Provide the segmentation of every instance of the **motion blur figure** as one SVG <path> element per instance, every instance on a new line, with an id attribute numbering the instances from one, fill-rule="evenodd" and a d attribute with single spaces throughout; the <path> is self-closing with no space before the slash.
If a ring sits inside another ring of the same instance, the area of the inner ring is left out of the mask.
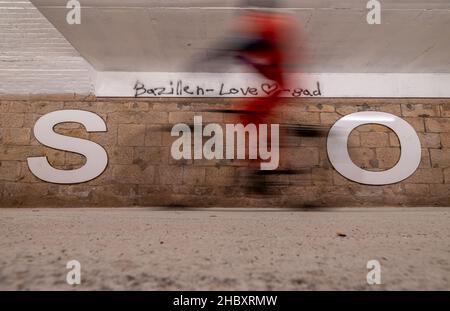
<path id="1" fill-rule="evenodd" d="M 299 25 L 293 16 L 288 13 L 284 13 L 278 9 L 279 0 L 246 0 L 241 6 L 242 12 L 234 21 L 228 35 L 209 52 L 208 60 L 216 61 L 221 58 L 232 57 L 262 76 L 263 79 L 273 81 L 277 88 L 267 96 L 261 97 L 247 98 L 242 100 L 242 107 L 239 111 L 240 121 L 243 125 L 254 124 L 258 129 L 260 124 L 279 124 L 283 123 L 273 117 L 273 110 L 279 107 L 281 102 L 281 94 L 289 85 L 286 73 L 295 70 L 300 62 L 302 54 L 298 48 L 302 40 Z M 266 191 L 266 185 L 263 175 L 268 173 L 259 170 L 261 159 L 248 161 L 247 176 L 253 189 L 257 189 L 261 193 Z M 270 137 L 266 137 L 267 141 L 271 141 Z"/>
<path id="2" fill-rule="evenodd" d="M 209 52 L 209 57 L 205 60 L 216 61 L 222 58 L 232 57 L 259 74 L 265 79 L 270 80 L 278 85 L 277 90 L 264 97 L 255 98 L 245 101 L 243 110 L 247 111 L 242 117 L 241 121 L 245 124 L 252 123 L 256 125 L 263 123 L 269 123 L 268 117 L 273 109 L 277 107 L 280 101 L 280 94 L 289 85 L 286 74 L 289 71 L 294 71 L 300 63 L 303 53 L 299 48 L 302 38 L 299 25 L 296 20 L 291 14 L 282 12 L 278 7 L 280 0 L 246 0 L 241 4 L 242 12 L 234 21 L 228 35 L 212 48 Z"/>
<path id="3" fill-rule="evenodd" d="M 246 10 L 237 19 L 232 30 L 231 46 L 236 58 L 253 69 L 265 79 L 273 81 L 278 87 L 275 91 L 264 97 L 258 97 L 244 100 L 243 111 L 240 115 L 240 122 L 245 125 L 254 124 L 259 128 L 259 124 L 266 124 L 283 123 L 276 119 L 272 115 L 273 110 L 279 107 L 281 102 L 281 94 L 289 84 L 286 73 L 290 70 L 296 69 L 296 66 L 300 60 L 301 54 L 296 48 L 299 44 L 300 36 L 299 27 L 295 19 L 289 14 L 283 13 L 276 9 L 278 0 L 247 0 L 245 4 Z M 259 171 L 260 160 L 248 162 L 247 178 L 251 188 L 258 193 L 267 193 L 267 185 L 264 175 L 275 173 Z M 266 137 L 267 141 L 271 141 L 270 137 Z"/>
<path id="4" fill-rule="evenodd" d="M 280 94 L 288 85 L 286 74 L 290 67 L 295 67 L 299 61 L 300 55 L 299 51 L 294 48 L 300 39 L 299 28 L 294 18 L 288 14 L 276 10 L 277 6 L 277 0 L 247 0 L 245 6 L 248 9 L 237 19 L 232 29 L 234 44 L 232 45 L 234 49 L 235 57 L 252 68 L 264 78 L 272 81 L 277 84 L 278 88 L 268 96 L 255 98 L 247 100 L 241 120 L 244 125 L 252 123 L 256 125 L 271 123 L 276 120 L 270 120 L 270 113 L 277 107 L 280 102 Z"/>

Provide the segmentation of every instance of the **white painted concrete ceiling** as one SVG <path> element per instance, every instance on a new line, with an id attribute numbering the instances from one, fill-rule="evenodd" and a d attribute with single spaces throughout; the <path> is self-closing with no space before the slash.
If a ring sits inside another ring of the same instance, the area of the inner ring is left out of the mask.
<path id="1" fill-rule="evenodd" d="M 238 0 L 82 0 L 81 25 L 68 25 L 66 21 L 66 0 L 30 0 L 42 12 L 93 67 L 99 71 L 121 71 L 174 72 L 183 71 L 183 66 L 192 56 L 205 54 L 212 43 L 222 37 L 233 18 L 240 10 Z M 382 0 L 382 25 L 368 25 L 366 21 L 366 0 L 285 0 L 282 7 L 294 14 L 303 26 L 309 53 L 309 61 L 302 70 L 307 72 L 330 73 L 450 73 L 450 0 Z M 199 65 L 195 71 L 209 71 Z"/>

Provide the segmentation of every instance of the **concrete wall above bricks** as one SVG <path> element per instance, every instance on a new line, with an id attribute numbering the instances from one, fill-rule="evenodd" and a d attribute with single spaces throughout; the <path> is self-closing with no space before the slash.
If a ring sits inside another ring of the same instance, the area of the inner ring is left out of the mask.
<path id="1" fill-rule="evenodd" d="M 87 62 L 41 13 L 27 0 L 0 1 L 0 95 L 57 94 L 72 94 L 87 95 L 93 91 L 93 69 Z"/>
<path id="2" fill-rule="evenodd" d="M 315 99 L 285 100 L 279 115 L 286 117 L 286 122 L 319 124 L 329 126 L 339 118 L 355 111 L 382 111 L 401 116 L 416 129 L 422 145 L 422 161 L 416 173 L 401 183 L 384 186 L 361 185 L 345 179 L 332 168 L 327 157 L 324 138 L 302 138 L 292 142 L 289 148 L 282 150 L 281 166 L 302 168 L 305 173 L 300 175 L 266 177 L 280 184 L 272 189 L 274 196 L 263 197 L 246 193 L 238 179 L 244 173 L 237 161 L 173 160 L 169 152 L 174 139 L 168 131 L 175 122 L 193 122 L 193 115 L 202 115 L 205 122 L 231 122 L 233 118 L 228 114 L 200 112 L 204 110 L 239 107 L 239 100 L 211 99 L 123 99 L 52 97 L 38 97 L 25 99 L 0 99 L 0 207 L 53 206 L 80 206 L 87 207 L 110 206 L 157 206 L 161 205 L 222 206 L 283 206 L 296 207 L 313 204 L 327 206 L 450 206 L 450 99 Z M 83 156 L 41 146 L 34 137 L 32 129 L 36 120 L 46 113 L 62 109 L 81 109 L 95 112 L 106 121 L 108 129 L 106 133 L 87 133 L 81 125 L 67 123 L 58 125 L 55 130 L 62 134 L 89 139 L 102 145 L 108 151 L 109 165 L 101 176 L 87 183 L 75 185 L 58 185 L 43 182 L 31 174 L 26 163 L 27 157 L 46 155 L 52 165 L 60 169 L 75 169 L 86 163 Z M 348 145 L 352 160 L 362 168 L 373 171 L 385 170 L 395 165 L 400 155 L 398 138 L 390 129 L 377 125 L 365 125 L 353 130 Z"/>

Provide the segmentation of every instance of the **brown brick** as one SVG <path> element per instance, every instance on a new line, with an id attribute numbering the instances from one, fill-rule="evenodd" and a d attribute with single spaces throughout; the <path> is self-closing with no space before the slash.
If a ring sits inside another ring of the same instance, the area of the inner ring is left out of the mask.
<path id="1" fill-rule="evenodd" d="M 21 163 L 18 161 L 0 161 L 0 181 L 18 181 L 20 177 L 21 169 Z"/>
<path id="2" fill-rule="evenodd" d="M 236 183 L 235 174 L 235 168 L 231 167 L 207 167 L 206 170 L 206 184 L 213 185 L 232 185 Z"/>
<path id="3" fill-rule="evenodd" d="M 302 199 L 303 203 L 305 201 L 314 202 L 314 197 L 317 201 L 317 199 L 320 195 L 320 186 L 306 186 L 302 185 L 300 186 L 295 186 L 287 188 L 282 190 L 282 194 L 291 196 L 295 195 Z"/>
<path id="4" fill-rule="evenodd" d="M 322 147 L 322 148 L 326 146 L 326 137 L 301 137 L 300 139 L 296 138 L 292 139 L 292 143 L 294 143 L 298 142 L 299 139 L 300 141 L 300 146 L 307 147 Z"/>
<path id="5" fill-rule="evenodd" d="M 357 112 L 359 111 L 357 106 L 352 105 L 340 105 L 336 106 L 336 112 L 342 116 L 345 116 L 352 113 Z"/>
<path id="6" fill-rule="evenodd" d="M 405 193 L 404 186 L 401 182 L 400 184 L 381 186 L 383 190 L 383 197 L 384 203 L 383 205 L 388 207 L 393 206 L 403 205 L 407 201 L 407 197 Z"/>
<path id="7" fill-rule="evenodd" d="M 143 146 L 145 142 L 145 125 L 125 124 L 120 124 L 118 130 L 118 144 L 121 146 Z"/>
<path id="8" fill-rule="evenodd" d="M 311 105 L 313 104 L 308 104 L 306 110 L 310 112 L 320 112 L 333 113 L 335 112 L 335 108 L 334 105 L 330 104 L 317 104 Z"/>
<path id="9" fill-rule="evenodd" d="M 132 111 L 136 111 L 140 113 L 141 113 L 144 111 L 148 111 L 150 108 L 150 106 L 148 102 L 136 101 L 132 101 L 130 102 L 126 102 L 118 105 L 118 110 L 122 112 Z"/>
<path id="10" fill-rule="evenodd" d="M 140 166 L 136 165 L 115 165 L 113 168 L 113 174 L 115 182 L 119 183 L 128 184 L 150 184 L 154 183 L 155 177 L 155 169 L 152 165 L 147 167 L 143 170 Z"/>
<path id="11" fill-rule="evenodd" d="M 70 128 L 56 127 L 55 130 L 55 132 L 65 136 L 69 136 L 84 139 L 89 139 L 89 132 L 88 132 L 83 128 Z"/>
<path id="12" fill-rule="evenodd" d="M 178 136 L 171 136 L 171 131 L 169 130 L 165 130 L 167 131 L 162 131 L 161 136 L 162 134 L 162 146 L 166 146 L 171 147 L 173 142 L 180 137 Z M 193 141 L 193 136 L 191 136 L 191 141 Z"/>
<path id="13" fill-rule="evenodd" d="M 34 156 L 42 156 L 44 151 L 44 147 L 40 146 L 10 146 L 0 145 L 0 160 L 13 161 L 25 161 L 27 157 Z"/>
<path id="14" fill-rule="evenodd" d="M 361 132 L 360 134 L 361 142 L 361 146 L 364 147 L 385 147 L 389 146 L 389 137 L 388 133 L 384 132 Z"/>
<path id="15" fill-rule="evenodd" d="M 369 199 L 361 199 L 355 195 L 355 190 L 353 190 L 352 185 L 346 185 L 344 186 L 332 186 L 322 187 L 318 193 L 327 204 L 328 206 L 337 207 L 349 206 L 350 205 L 362 206 L 364 203 L 369 204 L 369 202 L 373 204 L 378 204 L 373 200 L 374 196 Z M 312 197 L 312 202 L 317 202 L 317 194 Z"/>
<path id="16" fill-rule="evenodd" d="M 55 129 L 55 131 L 59 133 L 63 133 L 63 131 L 74 130 L 83 130 L 85 133 L 86 131 L 82 125 L 78 123 L 72 122 L 65 122 L 63 123 L 57 124 L 54 129 Z"/>
<path id="17" fill-rule="evenodd" d="M 133 160 L 133 154 L 134 150 L 133 147 L 124 147 L 117 146 L 110 148 L 107 150 L 110 164 L 121 164 L 125 165 L 128 164 L 128 165 L 132 164 Z"/>
<path id="18" fill-rule="evenodd" d="M 294 187 L 303 186 L 311 186 L 313 182 L 312 179 L 312 169 L 303 171 L 300 173 L 296 174 L 288 175 L 288 180 L 290 185 Z"/>
<path id="19" fill-rule="evenodd" d="M 113 127 L 108 127 L 108 131 L 106 132 L 93 132 L 89 133 L 89 140 L 90 140 L 100 145 L 106 149 L 108 149 L 112 147 L 117 145 L 117 128 L 119 128 L 115 126 Z"/>
<path id="20" fill-rule="evenodd" d="M 171 147 L 170 145 L 168 146 L 160 147 L 161 151 L 161 156 L 163 163 L 171 165 L 178 165 L 176 166 L 183 165 L 190 165 L 194 164 L 194 160 L 192 160 L 193 156 L 193 151 L 192 151 L 190 159 L 183 159 L 177 160 L 173 158 L 171 151 Z M 200 161 L 204 161 L 202 160 L 197 160 Z M 209 161 L 207 162 L 211 162 L 213 161 Z M 206 161 L 208 160 L 203 160 Z"/>
<path id="21" fill-rule="evenodd" d="M 360 133 L 358 131 L 354 130 L 350 135 L 348 141 L 348 147 L 357 147 L 361 146 L 361 144 Z"/>
<path id="22" fill-rule="evenodd" d="M 440 137 L 441 143 L 443 147 L 450 147 L 450 132 L 448 133 L 440 133 Z"/>
<path id="23" fill-rule="evenodd" d="M 333 170 L 329 169 L 317 168 L 313 168 L 312 171 L 312 179 L 313 185 L 331 185 L 333 180 Z"/>
<path id="24" fill-rule="evenodd" d="M 391 132 L 391 131 L 388 127 L 378 124 L 366 124 L 356 128 L 357 131 L 362 132 Z"/>
<path id="25" fill-rule="evenodd" d="M 445 184 L 450 184 L 450 168 L 448 168 L 444 170 L 444 176 Z M 449 188 L 450 190 L 450 187 Z"/>
<path id="26" fill-rule="evenodd" d="M 113 102 L 103 101 L 101 101 L 96 103 L 96 111 L 100 113 L 105 113 L 107 114 L 115 112 L 119 110 L 117 103 Z"/>
<path id="27" fill-rule="evenodd" d="M 450 167 L 450 148 L 445 148 L 447 149 L 429 149 L 431 159 L 432 167 L 435 168 L 445 168 Z"/>
<path id="28" fill-rule="evenodd" d="M 421 143 L 421 146 L 424 148 L 439 148 L 441 147 L 440 134 L 436 133 L 418 133 L 419 138 Z"/>
<path id="29" fill-rule="evenodd" d="M 11 207 L 15 207 L 23 205 L 26 206 L 32 206 L 34 207 L 42 205 L 43 202 L 48 206 L 55 200 L 47 201 L 46 202 L 45 197 L 48 192 L 48 188 L 50 184 L 27 184 L 15 182 L 8 182 L 4 184 L 4 196 L 0 199 L 5 200 L 12 199 L 8 202 L 11 202 Z M 5 203 L 1 203 L 0 205 L 5 206 Z M 18 201 L 20 202 L 18 205 Z"/>
<path id="30" fill-rule="evenodd" d="M 151 125 L 147 125 L 146 129 L 145 140 L 145 145 L 148 146 L 162 146 L 162 134 L 163 128 L 160 126 Z"/>
<path id="31" fill-rule="evenodd" d="M 410 177 L 405 181 L 406 183 L 423 184 L 439 184 L 443 183 L 444 180 L 443 173 L 442 169 L 438 168 L 434 168 L 430 169 L 419 169 Z"/>
<path id="32" fill-rule="evenodd" d="M 352 181 L 346 178 L 338 172 L 336 171 L 334 171 L 333 174 L 333 184 L 336 185 L 350 185 L 354 183 L 354 181 Z"/>
<path id="33" fill-rule="evenodd" d="M 419 167 L 420 168 L 431 168 L 431 160 L 430 156 L 429 151 L 428 149 L 422 149 L 421 152 L 421 161 Z"/>
<path id="34" fill-rule="evenodd" d="M 156 111 L 165 111 L 169 112 L 176 111 L 184 110 L 185 111 L 189 111 L 193 108 L 191 103 L 181 104 L 183 103 L 169 102 L 156 102 L 152 104 L 152 109 Z"/>
<path id="35" fill-rule="evenodd" d="M 368 185 L 364 185 L 356 183 L 353 183 L 353 184 L 349 186 L 351 190 L 352 194 L 359 198 L 366 200 L 371 197 L 372 204 L 374 199 L 381 199 L 383 194 L 383 189 L 380 187 L 376 187 Z"/>
<path id="36" fill-rule="evenodd" d="M 425 196 L 429 195 L 430 191 L 430 186 L 427 184 L 405 184 L 404 187 L 405 187 L 405 191 L 408 196 Z"/>
<path id="37" fill-rule="evenodd" d="M 8 129 L 3 129 L 2 132 L 3 144 L 10 145 L 27 145 L 31 142 L 30 141 L 31 130 L 27 128 L 6 128 Z"/>
<path id="38" fill-rule="evenodd" d="M 353 106 L 356 108 L 358 112 L 363 111 L 376 111 L 390 113 L 399 116 L 401 115 L 401 110 L 400 105 L 396 104 L 389 104 L 369 103 L 371 104 L 365 103 L 357 103 L 357 104 Z M 351 110 L 349 109 L 347 108 L 347 110 Z M 339 113 L 338 109 L 337 110 Z"/>
<path id="39" fill-rule="evenodd" d="M 173 124 L 184 123 L 189 124 L 193 124 L 194 120 L 194 116 L 197 115 L 193 112 L 186 111 L 177 111 L 175 112 L 170 112 L 169 115 L 169 123 Z"/>
<path id="40" fill-rule="evenodd" d="M 416 132 L 425 132 L 425 118 L 409 117 L 403 117 L 403 119 L 407 122 L 414 128 Z"/>
<path id="41" fill-rule="evenodd" d="M 183 172 L 183 167 L 179 166 L 160 166 L 158 167 L 158 171 L 159 183 L 162 185 L 178 185 L 182 184 Z"/>
<path id="42" fill-rule="evenodd" d="M 285 113 L 291 113 L 304 112 L 308 112 L 308 105 L 307 105 L 304 103 L 289 102 L 287 103 L 282 103 L 284 104 L 280 107 L 284 114 Z M 238 107 L 240 106 L 233 107 L 237 109 L 240 108 Z"/>
<path id="43" fill-rule="evenodd" d="M 163 149 L 159 147 L 136 147 L 135 149 L 134 147 L 133 158 L 133 164 L 136 164 L 144 168 L 152 164 L 160 164 L 167 163 L 167 159 L 164 158 L 165 154 Z"/>
<path id="44" fill-rule="evenodd" d="M 65 156 L 66 152 L 64 151 L 51 148 L 47 147 L 44 147 L 44 151 L 42 155 L 40 156 L 46 156 L 49 163 L 53 166 L 58 169 L 66 169 L 65 164 Z"/>
<path id="45" fill-rule="evenodd" d="M 319 166 L 323 168 L 332 168 L 331 162 L 329 160 L 327 151 L 325 147 L 326 146 L 321 146 L 323 147 L 319 148 Z"/>
<path id="46" fill-rule="evenodd" d="M 236 124 L 240 122 L 239 116 L 235 114 L 227 113 L 226 112 L 223 116 L 223 120 L 224 124 Z"/>
<path id="47" fill-rule="evenodd" d="M 394 167 L 400 158 L 400 148 L 376 148 L 376 157 L 378 161 L 378 168 L 383 169 L 388 169 Z"/>
<path id="48" fill-rule="evenodd" d="M 425 120 L 426 128 L 427 132 L 433 132 L 437 133 L 444 132 L 450 132 L 450 118 L 426 118 Z"/>
<path id="49" fill-rule="evenodd" d="M 96 102 L 84 101 L 70 101 L 68 102 L 64 102 L 63 104 L 63 108 L 57 108 L 54 111 L 62 109 L 84 110 L 96 113 L 97 109 L 97 104 Z M 47 107 L 49 108 L 45 108 L 47 112 L 43 112 L 43 114 L 49 112 L 51 112 L 52 106 L 49 104 L 43 103 L 43 107 Z"/>
<path id="50" fill-rule="evenodd" d="M 422 146 L 422 157 L 419 170 L 413 176 L 398 184 L 377 187 L 360 185 L 343 177 L 330 166 L 326 151 L 326 138 L 311 138 L 297 139 L 289 148 L 281 150 L 281 162 L 288 168 L 303 168 L 303 174 L 269 176 L 266 180 L 282 183 L 283 187 L 273 187 L 274 197 L 262 199 L 250 196 L 242 189 L 242 174 L 248 170 L 237 166 L 244 165 L 246 161 L 174 161 L 169 154 L 173 139 L 168 131 L 162 130 L 162 125 L 170 128 L 169 115 L 176 121 L 192 124 L 194 115 L 202 115 L 205 123 L 239 122 L 238 115 L 215 113 L 202 113 L 206 109 L 242 108 L 241 100 L 225 100 L 119 99 L 49 99 L 42 97 L 38 99 L 0 101 L 0 131 L 0 159 L 8 167 L 0 168 L 0 205 L 10 204 L 14 206 L 126 206 L 138 204 L 151 205 L 188 203 L 194 206 L 223 204 L 231 206 L 285 206 L 289 204 L 316 203 L 335 206 L 414 205 L 450 205 L 450 166 L 448 156 L 450 145 L 450 136 L 447 125 L 450 118 L 448 100 L 362 99 L 324 99 L 290 100 L 279 109 L 285 113 L 280 117 L 287 123 L 317 124 L 321 121 L 330 125 L 340 117 L 356 111 L 382 111 L 400 115 L 404 109 L 404 119 L 417 130 Z M 107 121 L 108 133 L 87 133 L 82 125 L 74 123 L 59 124 L 55 129 L 61 134 L 89 139 L 100 144 L 108 151 L 109 167 L 101 176 L 85 184 L 64 186 L 45 183 L 32 175 L 28 168 L 26 157 L 47 155 L 52 166 L 61 169 L 75 169 L 85 164 L 84 156 L 42 146 L 31 134 L 35 121 L 45 113 L 58 110 L 62 103 L 65 109 L 82 109 L 97 113 Z M 350 154 L 357 165 L 372 171 L 384 170 L 394 165 L 399 155 L 398 140 L 394 132 L 382 125 L 368 124 L 357 128 L 350 136 L 348 146 Z M 425 132 L 425 118 L 429 129 L 435 130 Z M 439 116 L 433 107 L 440 107 Z M 370 136 L 383 136 L 381 145 L 379 138 Z M 363 141 L 371 143 L 367 148 Z"/>
<path id="51" fill-rule="evenodd" d="M 390 132 L 389 135 L 389 143 L 391 147 L 398 147 L 400 146 L 400 142 L 398 137 L 394 132 Z"/>
<path id="52" fill-rule="evenodd" d="M 356 165 L 364 169 L 374 168 L 372 161 L 373 162 L 372 160 L 376 160 L 375 153 L 374 149 L 359 147 L 355 148 L 348 148 L 349 154 L 352 160 L 355 164 Z"/>
<path id="53" fill-rule="evenodd" d="M 401 107 L 402 111 L 402 115 L 408 117 L 432 117 L 439 116 L 439 105 L 433 104 L 402 104 Z"/>
<path id="54" fill-rule="evenodd" d="M 202 120 L 204 124 L 211 123 L 223 123 L 224 120 L 223 113 L 211 112 L 202 112 L 202 113 L 195 114 L 201 116 L 202 116 Z M 191 122 L 191 123 L 193 122 L 193 118 Z"/>
<path id="55" fill-rule="evenodd" d="M 304 112 L 300 111 L 298 112 L 284 112 L 282 116 L 284 122 L 288 123 L 299 124 L 319 124 L 320 122 L 320 113 L 316 112 Z"/>
<path id="56" fill-rule="evenodd" d="M 32 128 L 33 129 L 37 121 L 41 116 L 42 115 L 31 113 L 26 113 L 24 117 L 24 121 L 22 127 Z M 64 124 L 68 124 L 70 123 L 66 123 Z"/>
<path id="57" fill-rule="evenodd" d="M 9 102 L 7 101 L 0 101 L 0 114 L 8 112 L 9 108 Z"/>
<path id="58" fill-rule="evenodd" d="M 332 125 L 338 121 L 342 116 L 336 113 L 327 113 L 323 112 L 321 113 L 320 114 L 320 121 L 322 125 Z"/>
<path id="59" fill-rule="evenodd" d="M 24 114 L 18 113 L 0 113 L 0 127 L 5 128 L 18 128 L 23 126 L 25 118 Z"/>
<path id="60" fill-rule="evenodd" d="M 48 113 L 60 110 L 62 110 L 64 106 L 64 103 L 59 101 L 34 101 L 30 103 L 32 111 L 35 113 L 39 114 L 44 115 Z"/>
<path id="61" fill-rule="evenodd" d="M 450 104 L 448 103 L 444 103 L 440 105 L 441 107 L 441 116 L 444 117 L 450 117 Z"/>
<path id="62" fill-rule="evenodd" d="M 205 168 L 197 167 L 184 167 L 183 172 L 183 184 L 194 185 L 203 185 L 205 182 L 206 171 Z"/>
<path id="63" fill-rule="evenodd" d="M 310 167 L 319 165 L 319 152 L 318 148 L 310 147 L 298 147 L 296 148 L 285 148 L 280 150 L 280 161 L 281 167 L 290 168 L 294 169 L 299 168 Z"/>
<path id="64" fill-rule="evenodd" d="M 93 186 L 106 186 L 111 184 L 115 184 L 113 165 L 108 166 L 105 171 L 98 177 L 93 180 L 90 181 L 86 184 Z"/>
<path id="65" fill-rule="evenodd" d="M 429 200 L 438 206 L 450 206 L 450 188 L 448 184 L 445 184 L 441 185 L 437 184 L 430 187 L 430 195 Z"/>
<path id="66" fill-rule="evenodd" d="M 157 111 L 145 112 L 129 111 L 131 112 L 118 112 L 112 113 L 108 115 L 108 122 L 110 121 L 115 122 L 121 124 L 136 124 L 140 125 L 151 124 L 165 124 L 168 120 L 168 116 L 167 112 L 161 112 Z"/>
<path id="67" fill-rule="evenodd" d="M 143 115 L 143 119 L 141 124 L 151 124 L 149 125 L 156 124 L 167 124 L 169 120 L 169 116 L 167 112 L 151 111 L 143 114 L 141 113 Z"/>
<path id="68" fill-rule="evenodd" d="M 90 196 L 92 191 L 95 191 L 95 188 L 91 186 L 88 186 L 84 184 L 77 184 L 73 185 L 67 185 L 58 189 L 58 193 L 60 196 L 67 197 L 76 197 L 78 201 L 86 198 Z"/>
<path id="69" fill-rule="evenodd" d="M 268 175 L 264 177 L 266 181 L 267 182 L 271 185 L 289 185 L 290 183 L 290 176 L 286 174 L 276 174 L 272 175 Z"/>
<path id="70" fill-rule="evenodd" d="M 85 165 L 86 161 L 86 158 L 83 156 L 79 154 L 74 153 L 66 152 L 65 157 L 65 163 L 64 163 L 66 167 L 70 167 L 70 169 L 75 169 Z"/>
<path id="71" fill-rule="evenodd" d="M 392 114 L 397 116 L 401 116 L 401 108 L 399 104 L 384 104 L 380 105 L 375 105 L 373 108 L 374 111 L 378 111 Z"/>
<path id="72" fill-rule="evenodd" d="M 9 104 L 8 112 L 17 113 L 28 113 L 32 111 L 31 106 L 28 102 L 24 101 L 10 101 Z"/>

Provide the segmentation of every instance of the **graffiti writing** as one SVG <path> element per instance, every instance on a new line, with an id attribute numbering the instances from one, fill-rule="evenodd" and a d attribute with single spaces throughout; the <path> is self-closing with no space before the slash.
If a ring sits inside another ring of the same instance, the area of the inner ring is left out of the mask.
<path id="1" fill-rule="evenodd" d="M 143 83 L 139 81 L 136 82 L 134 87 L 135 93 L 135 97 L 163 97 L 167 96 L 172 97 L 190 97 L 194 96 L 217 97 L 248 97 L 269 96 L 278 92 L 279 96 L 286 97 L 318 97 L 322 96 L 322 92 L 320 82 L 316 82 L 316 86 L 314 89 L 302 88 L 282 88 L 276 83 L 262 83 L 257 86 L 241 86 L 243 87 L 228 86 L 224 83 L 220 83 L 216 88 L 212 87 L 206 87 L 186 82 L 182 80 L 175 81 L 170 81 L 166 86 L 148 87 Z"/>

